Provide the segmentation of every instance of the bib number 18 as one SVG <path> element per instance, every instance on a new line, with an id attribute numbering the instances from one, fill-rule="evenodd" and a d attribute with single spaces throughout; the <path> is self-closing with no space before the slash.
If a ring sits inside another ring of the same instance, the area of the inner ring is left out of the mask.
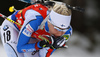
<path id="1" fill-rule="evenodd" d="M 3 33 L 5 43 L 7 41 L 10 41 L 11 37 L 11 32 L 8 30 Z"/>

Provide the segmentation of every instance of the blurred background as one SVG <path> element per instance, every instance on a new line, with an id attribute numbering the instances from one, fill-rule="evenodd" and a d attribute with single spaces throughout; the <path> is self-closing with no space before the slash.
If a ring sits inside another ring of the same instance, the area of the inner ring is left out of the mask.
<path id="1" fill-rule="evenodd" d="M 68 49 L 60 49 L 54 52 L 52 56 L 50 57 L 99 57 L 100 55 L 100 14 L 99 16 L 100 10 L 100 6 L 99 8 L 100 2 L 99 4 L 100 0 L 55 0 L 57 1 L 61 1 L 72 6 L 77 6 L 81 7 L 85 9 L 85 12 L 81 12 L 73 10 L 72 11 L 72 16 L 71 25 L 73 28 L 73 33 L 68 42 L 67 41 Z M 13 14 L 8 11 L 8 10 L 10 6 L 15 6 L 16 9 L 21 9 L 25 7 L 26 5 L 26 3 L 20 2 L 16 0 L 0 0 L 0 13 L 5 14 L 3 15 L 10 16 L 8 15 Z M 0 41 L 0 57 L 7 57 L 4 49 L 2 45 L 1 39 Z M 1 25 L 4 19 L 0 18 L 0 25 Z"/>

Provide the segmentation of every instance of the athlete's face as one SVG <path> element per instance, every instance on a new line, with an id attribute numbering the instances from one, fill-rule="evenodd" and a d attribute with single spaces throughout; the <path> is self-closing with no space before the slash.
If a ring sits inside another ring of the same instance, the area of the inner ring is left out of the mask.
<path id="1" fill-rule="evenodd" d="M 49 21 L 48 24 L 50 34 L 56 36 L 60 36 L 64 34 L 65 32 L 64 31 L 60 31 L 55 28 L 54 25 L 52 25 Z"/>

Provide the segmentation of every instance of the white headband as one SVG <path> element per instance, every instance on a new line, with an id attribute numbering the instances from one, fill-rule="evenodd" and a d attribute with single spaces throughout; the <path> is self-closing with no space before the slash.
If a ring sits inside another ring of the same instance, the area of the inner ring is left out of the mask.
<path id="1" fill-rule="evenodd" d="M 67 28 L 70 24 L 71 19 L 71 15 L 69 16 L 62 15 L 57 13 L 52 10 L 50 14 L 50 16 L 49 21 L 54 25 L 61 28 Z"/>

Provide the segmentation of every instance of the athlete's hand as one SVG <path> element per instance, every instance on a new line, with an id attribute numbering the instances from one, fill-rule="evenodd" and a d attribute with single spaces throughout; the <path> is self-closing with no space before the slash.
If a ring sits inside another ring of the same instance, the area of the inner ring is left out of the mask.
<path id="1" fill-rule="evenodd" d="M 48 42 L 44 40 L 42 41 L 40 41 L 40 45 L 42 48 L 45 47 L 49 47 L 50 46 L 49 42 Z"/>
<path id="2" fill-rule="evenodd" d="M 54 41 L 53 37 L 48 35 L 45 36 L 49 39 L 48 41 L 46 40 L 41 41 L 40 44 L 41 47 L 51 47 L 53 45 Z"/>
<path id="3" fill-rule="evenodd" d="M 55 49 L 63 47 L 63 45 L 64 45 L 66 41 L 64 37 L 60 36 L 61 37 L 54 38 L 54 42 L 53 46 L 54 48 L 52 49 L 56 48 Z M 51 46 L 51 48 L 52 48 L 52 47 Z"/>

